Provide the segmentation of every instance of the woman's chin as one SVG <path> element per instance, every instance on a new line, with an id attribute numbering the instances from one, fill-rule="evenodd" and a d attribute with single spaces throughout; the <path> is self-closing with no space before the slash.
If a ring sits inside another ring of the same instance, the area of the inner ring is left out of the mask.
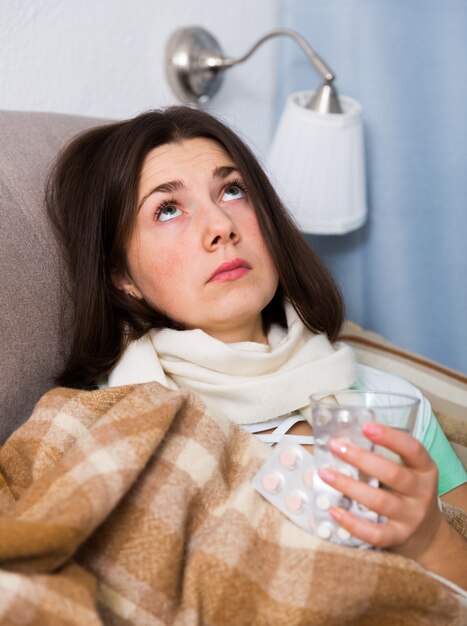
<path id="1" fill-rule="evenodd" d="M 263 330 L 261 311 L 253 315 L 234 311 L 230 311 L 226 316 L 218 315 L 208 323 L 199 327 L 208 334 L 226 343 L 231 343 L 251 341 L 262 343 L 266 342 Z"/>

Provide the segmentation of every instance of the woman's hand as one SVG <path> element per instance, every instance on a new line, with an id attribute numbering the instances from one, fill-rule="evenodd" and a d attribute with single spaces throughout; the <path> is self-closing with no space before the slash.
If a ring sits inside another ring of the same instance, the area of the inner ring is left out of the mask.
<path id="1" fill-rule="evenodd" d="M 455 582 L 467 589 L 467 543 L 446 521 L 439 508 L 437 495 L 438 475 L 437 467 L 422 444 L 408 433 L 375 423 L 368 423 L 363 428 L 365 436 L 376 445 L 384 447 L 400 456 L 402 465 L 374 453 L 366 451 L 346 441 L 331 440 L 329 447 L 336 456 L 368 475 L 377 479 L 385 488 L 378 488 L 327 468 L 319 471 L 320 477 L 337 490 L 387 519 L 385 523 L 374 523 L 360 518 L 339 508 L 333 508 L 329 512 L 338 524 L 360 539 L 377 547 L 388 548 L 392 551 L 415 560 L 428 569 Z"/>
<path id="2" fill-rule="evenodd" d="M 423 445 L 408 433 L 375 423 L 370 423 L 364 426 L 364 435 L 375 444 L 382 446 L 399 455 L 402 460 L 401 465 L 377 454 L 363 450 L 345 441 L 331 440 L 329 447 L 336 456 L 354 466 L 367 475 L 376 478 L 386 489 L 376 488 L 366 483 L 327 468 L 320 471 L 320 478 L 350 498 L 357 501 L 376 513 L 387 518 L 386 522 L 377 524 L 357 517 L 341 509 L 331 509 L 330 513 L 337 523 L 348 530 L 351 534 L 377 547 L 383 547 L 426 564 L 427 558 L 431 559 L 436 542 L 446 543 L 446 523 L 439 508 L 437 494 L 438 470 Z"/>

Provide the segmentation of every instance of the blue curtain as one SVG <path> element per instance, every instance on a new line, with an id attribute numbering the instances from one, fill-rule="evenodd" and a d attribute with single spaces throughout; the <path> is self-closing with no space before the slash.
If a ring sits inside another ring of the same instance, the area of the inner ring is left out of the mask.
<path id="1" fill-rule="evenodd" d="M 309 242 L 328 264 L 342 287 L 347 305 L 347 317 L 367 328 L 378 332 L 400 345 L 460 371 L 467 372 L 467 1 L 462 0 L 281 0 L 280 25 L 298 30 L 335 71 L 339 92 L 359 100 L 364 110 L 370 219 L 363 229 L 345 236 L 308 236 Z M 320 80 L 304 54 L 291 40 L 281 38 L 279 64 L 280 69 L 277 111 L 281 112 L 287 95 L 294 91 L 317 88 Z"/>

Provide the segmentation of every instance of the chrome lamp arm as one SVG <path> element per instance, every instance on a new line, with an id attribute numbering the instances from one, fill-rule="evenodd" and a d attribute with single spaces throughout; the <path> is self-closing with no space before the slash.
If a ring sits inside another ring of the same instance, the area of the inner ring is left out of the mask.
<path id="1" fill-rule="evenodd" d="M 169 84 L 181 101 L 205 103 L 216 94 L 222 83 L 223 71 L 246 60 L 266 41 L 277 36 L 289 36 L 300 46 L 324 81 L 306 107 L 321 113 L 343 113 L 334 84 L 335 75 L 326 63 L 311 47 L 302 36 L 292 30 L 280 28 L 269 31 L 253 44 L 247 52 L 236 59 L 225 56 L 216 39 L 205 29 L 198 27 L 189 27 L 176 30 L 168 41 L 166 53 L 166 71 Z"/>

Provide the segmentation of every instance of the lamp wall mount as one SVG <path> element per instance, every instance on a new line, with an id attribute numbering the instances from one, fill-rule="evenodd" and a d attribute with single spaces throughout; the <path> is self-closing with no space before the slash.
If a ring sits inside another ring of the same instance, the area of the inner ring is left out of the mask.
<path id="1" fill-rule="evenodd" d="M 302 36 L 292 30 L 280 28 L 267 32 L 242 55 L 236 59 L 225 55 L 217 40 L 210 32 L 200 27 L 194 26 L 178 29 L 172 34 L 166 47 L 166 71 L 168 82 L 176 96 L 182 101 L 188 103 L 196 102 L 202 104 L 208 102 L 220 89 L 223 79 L 224 71 L 247 60 L 265 41 L 277 36 L 289 36 L 300 46 L 324 81 L 307 105 L 309 109 L 325 114 L 342 112 L 334 82 L 335 75 L 326 63 L 311 47 Z"/>

